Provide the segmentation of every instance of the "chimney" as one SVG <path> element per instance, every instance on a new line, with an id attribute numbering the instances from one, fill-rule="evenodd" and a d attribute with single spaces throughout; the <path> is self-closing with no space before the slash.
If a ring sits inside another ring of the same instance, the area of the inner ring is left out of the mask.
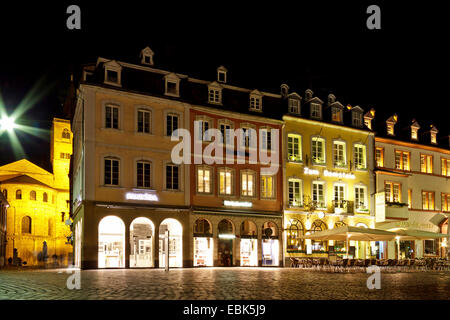
<path id="1" fill-rule="evenodd" d="M 284 98 L 288 95 L 289 91 L 289 87 L 288 85 L 283 83 L 283 85 L 282 83 L 280 87 L 281 89 L 281 96 Z"/>
<path id="2" fill-rule="evenodd" d="M 398 116 L 395 114 L 389 118 L 386 122 L 387 128 L 387 134 L 390 135 L 395 135 L 394 132 L 394 127 L 398 120 Z"/>
<path id="3" fill-rule="evenodd" d="M 217 81 L 221 83 L 227 83 L 227 69 L 225 67 L 221 66 L 220 65 L 217 69 Z"/>
<path id="4" fill-rule="evenodd" d="M 364 123 L 368 129 L 372 130 L 372 120 L 374 119 L 375 115 L 375 109 L 371 108 L 364 116 Z"/>

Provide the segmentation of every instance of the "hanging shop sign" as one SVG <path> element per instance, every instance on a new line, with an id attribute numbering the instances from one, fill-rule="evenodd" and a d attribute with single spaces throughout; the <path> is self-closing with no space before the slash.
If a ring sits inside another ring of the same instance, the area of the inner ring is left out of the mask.
<path id="1" fill-rule="evenodd" d="M 157 196 L 157 195 L 149 193 L 143 193 L 130 192 L 126 193 L 126 199 L 129 200 L 133 200 L 152 201 L 157 201 L 159 200 Z"/>

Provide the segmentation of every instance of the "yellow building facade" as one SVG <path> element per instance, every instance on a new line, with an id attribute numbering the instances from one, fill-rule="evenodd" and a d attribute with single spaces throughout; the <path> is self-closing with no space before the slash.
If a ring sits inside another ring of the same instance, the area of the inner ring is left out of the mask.
<path id="1" fill-rule="evenodd" d="M 282 117 L 285 123 L 283 131 L 284 219 L 285 262 L 287 266 L 291 257 L 312 257 L 345 256 L 347 252 L 346 243 L 336 241 L 316 241 L 300 238 L 303 235 L 347 225 L 369 228 L 374 228 L 374 202 L 371 193 L 374 181 L 373 174 L 373 161 L 374 133 L 362 124 L 362 108 L 345 108 L 337 102 L 337 110 L 341 116 L 336 116 L 334 111 L 331 119 L 308 119 L 292 113 Z M 349 255 L 354 258 L 369 258 L 375 256 L 378 243 L 349 241 Z M 354 122 L 354 126 L 345 126 L 342 121 L 344 111 L 359 121 Z M 310 98 L 311 102 L 317 99 L 316 104 L 322 108 L 320 99 Z"/>
<path id="2" fill-rule="evenodd" d="M 72 135 L 69 121 L 54 118 L 51 132 L 51 159 L 53 174 L 24 159 L 0 167 L 0 189 L 10 204 L 7 212 L 6 259 L 14 257 L 14 249 L 17 249 L 17 257 L 28 266 L 36 266 L 41 265 L 45 262 L 60 266 L 64 266 L 71 262 L 72 246 L 67 239 L 71 234 L 70 226 L 65 223 L 69 218 L 69 177 L 70 159 L 72 152 Z"/>

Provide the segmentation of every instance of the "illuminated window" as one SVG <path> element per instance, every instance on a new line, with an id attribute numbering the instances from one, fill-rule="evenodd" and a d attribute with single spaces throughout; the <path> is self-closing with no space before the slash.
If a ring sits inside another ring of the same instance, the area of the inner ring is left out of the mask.
<path id="1" fill-rule="evenodd" d="M 408 208 L 411 209 L 412 207 L 412 189 L 408 189 Z"/>
<path id="2" fill-rule="evenodd" d="M 107 185 L 118 186 L 119 184 L 119 160 L 115 158 L 105 158 L 104 161 L 104 184 Z"/>
<path id="3" fill-rule="evenodd" d="M 228 168 L 222 168 L 220 169 L 219 170 L 219 194 L 222 195 L 232 195 L 233 193 L 234 176 L 232 170 Z"/>
<path id="4" fill-rule="evenodd" d="M 166 116 L 166 136 L 172 136 L 173 132 L 178 129 L 179 121 L 179 116 L 176 114 L 172 113 L 168 113 Z"/>
<path id="5" fill-rule="evenodd" d="M 300 114 L 300 100 L 291 98 L 290 97 L 288 101 L 289 109 L 289 113 L 296 114 Z"/>
<path id="6" fill-rule="evenodd" d="M 151 163 L 148 161 L 139 161 L 138 160 L 136 169 L 137 169 L 136 175 L 137 187 L 140 188 L 150 188 L 151 186 Z"/>
<path id="7" fill-rule="evenodd" d="M 433 173 L 433 156 L 431 155 L 426 155 L 422 154 L 420 155 L 421 167 L 421 172 L 426 173 Z"/>
<path id="8" fill-rule="evenodd" d="M 321 104 L 316 103 L 312 103 L 310 104 L 311 108 L 311 114 L 310 112 L 311 118 L 321 119 L 322 118 L 321 105 Z"/>
<path id="9" fill-rule="evenodd" d="M 450 210 L 450 193 L 442 193 L 441 196 L 441 210 L 444 211 L 449 212 Z"/>
<path id="10" fill-rule="evenodd" d="M 441 158 L 441 174 L 444 176 L 450 176 L 450 159 Z"/>
<path id="11" fill-rule="evenodd" d="M 366 145 L 356 144 L 354 146 L 354 155 L 355 167 L 358 169 L 365 169 L 367 168 L 366 159 Z"/>
<path id="12" fill-rule="evenodd" d="M 418 129 L 413 127 L 411 127 L 411 139 L 414 140 L 418 140 Z"/>
<path id="13" fill-rule="evenodd" d="M 375 151 L 376 165 L 378 167 L 384 167 L 384 148 L 377 147 Z"/>
<path id="14" fill-rule="evenodd" d="M 409 171 L 410 169 L 410 154 L 409 152 L 399 151 L 396 150 L 395 153 L 395 167 L 396 169 Z"/>
<path id="15" fill-rule="evenodd" d="M 264 150 L 271 150 L 272 142 L 272 137 L 271 128 L 262 128 L 260 129 L 261 139 L 261 148 Z"/>
<path id="16" fill-rule="evenodd" d="M 320 137 L 313 137 L 312 140 L 312 159 L 315 164 L 325 164 L 325 139 L 324 139 Z"/>
<path id="17" fill-rule="evenodd" d="M 422 198 L 423 210 L 434 210 L 435 208 L 435 194 L 434 192 L 426 191 L 422 191 Z"/>
<path id="18" fill-rule="evenodd" d="M 288 194 L 289 206 L 294 207 L 300 207 L 303 205 L 302 184 L 302 180 L 293 178 L 289 178 L 288 183 Z"/>
<path id="19" fill-rule="evenodd" d="M 255 175 L 254 171 L 248 170 L 245 170 L 241 171 L 241 196 L 244 196 L 253 197 L 255 194 L 256 175 Z"/>
<path id="20" fill-rule="evenodd" d="M 65 139 L 70 139 L 70 131 L 69 133 L 68 129 L 64 129 L 62 133 L 62 138 Z"/>
<path id="21" fill-rule="evenodd" d="M 390 182 L 385 182 L 385 194 L 386 202 L 395 202 L 399 203 L 401 200 L 401 185 L 400 183 Z"/>
<path id="22" fill-rule="evenodd" d="M 290 250 L 303 250 L 304 248 L 304 241 L 299 237 L 304 235 L 304 228 L 302 224 L 299 220 L 295 219 L 292 219 L 289 224 L 287 230 L 287 249 Z"/>
<path id="23" fill-rule="evenodd" d="M 31 234 L 32 232 L 32 219 L 28 216 L 26 216 L 22 218 L 22 233 L 25 234 Z"/>
<path id="24" fill-rule="evenodd" d="M 200 193 L 204 193 L 208 194 L 212 193 L 211 187 L 212 183 L 212 169 L 207 167 L 202 166 L 198 166 L 200 167 L 197 167 L 197 192 Z"/>
<path id="25" fill-rule="evenodd" d="M 251 110 L 260 111 L 262 110 L 262 97 L 255 95 L 251 95 L 250 98 L 250 108 Z"/>
<path id="26" fill-rule="evenodd" d="M 314 181 L 312 185 L 313 188 L 312 193 L 312 200 L 317 203 L 317 208 L 324 208 L 326 207 L 325 202 L 325 197 L 324 190 L 325 190 L 324 186 L 324 182 L 316 181 Z"/>
<path id="27" fill-rule="evenodd" d="M 312 235 L 313 234 L 316 232 L 318 232 L 323 231 L 327 229 L 326 225 L 323 221 L 319 220 L 316 220 L 312 223 L 310 231 Z M 326 250 L 326 245 L 327 241 L 318 241 L 312 240 L 311 243 L 313 252 L 314 251 L 322 251 Z"/>
<path id="28" fill-rule="evenodd" d="M 333 144 L 333 160 L 334 166 L 339 167 L 345 167 L 346 165 L 346 143 L 342 141 L 334 141 Z"/>
<path id="29" fill-rule="evenodd" d="M 34 190 L 30 192 L 30 200 L 36 200 L 36 193 Z"/>
<path id="30" fill-rule="evenodd" d="M 166 189 L 171 190 L 178 190 L 179 188 L 179 166 L 174 164 L 167 164 L 166 167 Z"/>
<path id="31" fill-rule="evenodd" d="M 343 209 L 344 208 L 345 192 L 345 185 L 343 184 L 335 184 L 334 187 L 334 207 Z"/>
<path id="32" fill-rule="evenodd" d="M 20 189 L 16 191 L 16 198 L 17 200 L 21 200 L 22 198 L 22 193 Z"/>
<path id="33" fill-rule="evenodd" d="M 43 202 L 48 202 L 48 196 L 46 192 L 44 192 L 43 195 Z"/>
<path id="34" fill-rule="evenodd" d="M 151 131 L 151 110 L 139 109 L 137 113 L 137 132 L 144 133 L 150 133 Z"/>
<path id="35" fill-rule="evenodd" d="M 288 143 L 287 147 L 288 155 L 288 160 L 298 162 L 302 161 L 302 151 L 301 136 L 296 134 L 288 134 Z"/>
<path id="36" fill-rule="evenodd" d="M 275 198 L 275 176 L 262 175 L 260 176 L 261 192 L 261 198 L 266 199 L 271 199 Z"/>
<path id="37" fill-rule="evenodd" d="M 110 105 L 106 105 L 105 108 L 105 128 L 115 129 L 119 129 L 119 108 L 118 106 Z"/>
<path id="38" fill-rule="evenodd" d="M 431 143 L 436 144 L 437 144 L 436 135 L 436 133 L 431 133 Z"/>
<path id="39" fill-rule="evenodd" d="M 366 210 L 367 208 L 367 201 L 366 196 L 367 192 L 366 191 L 366 187 L 362 186 L 355 186 L 355 206 L 356 210 Z"/>
<path id="40" fill-rule="evenodd" d="M 390 135 L 394 135 L 394 124 L 387 124 L 387 134 Z"/>
<path id="41" fill-rule="evenodd" d="M 342 116 L 342 112 L 343 114 L 342 108 L 338 107 L 333 107 L 331 108 L 332 116 L 332 121 L 337 122 L 342 122 L 343 117 Z"/>

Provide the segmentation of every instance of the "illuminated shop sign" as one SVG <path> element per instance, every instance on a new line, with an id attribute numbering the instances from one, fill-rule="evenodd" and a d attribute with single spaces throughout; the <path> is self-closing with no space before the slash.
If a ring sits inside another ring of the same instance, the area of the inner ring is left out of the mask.
<path id="1" fill-rule="evenodd" d="M 152 201 L 158 201 L 158 199 L 157 195 L 148 193 L 139 193 L 129 192 L 127 193 L 126 194 L 126 199 L 129 200 L 135 200 Z"/>
<path id="2" fill-rule="evenodd" d="M 234 201 L 224 200 L 224 204 L 225 206 L 240 207 L 252 207 L 252 203 L 250 202 L 238 201 Z"/>
<path id="3" fill-rule="evenodd" d="M 324 176 L 331 177 L 335 177 L 349 179 L 355 179 L 355 175 L 351 173 L 340 172 L 336 172 L 325 170 L 324 171 Z"/>
<path id="4" fill-rule="evenodd" d="M 222 239 L 235 239 L 235 235 L 233 234 L 219 234 L 219 236 L 218 237 Z"/>
<path id="5" fill-rule="evenodd" d="M 315 169 L 311 169 L 307 167 L 305 167 L 304 170 L 304 174 L 311 175 L 319 175 L 319 171 Z"/>

